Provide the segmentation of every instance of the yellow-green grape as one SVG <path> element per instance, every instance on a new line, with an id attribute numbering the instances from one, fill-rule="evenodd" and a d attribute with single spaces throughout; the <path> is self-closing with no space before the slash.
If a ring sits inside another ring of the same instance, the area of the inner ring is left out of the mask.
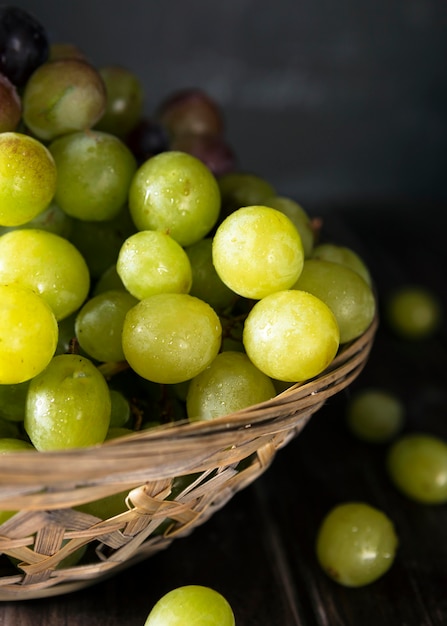
<path id="1" fill-rule="evenodd" d="M 394 484 L 401 492 L 414 501 L 424 504 L 442 504 L 447 502 L 447 443 L 439 437 L 424 433 L 411 433 L 401 437 L 392 444 L 388 453 L 387 466 L 390 477 Z"/>
<path id="2" fill-rule="evenodd" d="M 353 394 L 348 403 L 346 417 L 348 427 L 355 436 L 361 440 L 373 443 L 382 443 L 387 442 L 397 435 L 402 428 L 405 415 L 403 403 L 396 395 L 383 389 L 368 388 L 360 390 Z"/>
<path id="3" fill-rule="evenodd" d="M 222 281 L 232 290 L 241 296 L 253 299 L 260 299 L 274 292 L 291 288 L 296 282 L 302 271 L 304 259 L 304 252 L 300 236 L 294 224 L 284 213 L 270 207 L 254 205 L 238 209 L 229 215 L 219 226 L 213 238 L 212 256 L 215 268 Z"/>
<path id="4" fill-rule="evenodd" d="M 316 544 L 316 553 L 319 564 L 327 575 L 336 582 L 347 587 L 360 587 L 371 583 L 383 576 L 390 568 L 394 562 L 398 545 L 398 539 L 393 522 L 384 512 L 366 503 L 360 502 L 347 502 L 334 507 L 324 518 L 318 530 Z"/>
<path id="5" fill-rule="evenodd" d="M 182 382 L 192 378 L 198 374 L 210 364 L 220 350 L 222 328 L 218 317 L 214 310 L 205 302 L 188 294 L 157 294 L 141 301 L 127 313 L 124 323 L 122 339 L 124 353 L 131 368 L 142 377 L 153 382 L 171 384 Z"/>
<path id="6" fill-rule="evenodd" d="M 125 315 L 139 301 L 126 291 L 107 291 L 91 298 L 83 305 L 76 316 L 75 325 L 75 334 L 81 348 L 88 356 L 95 360 L 104 362 L 125 360 L 121 338 Z"/>
<path id="7" fill-rule="evenodd" d="M 0 237 L 0 282 L 7 284 L 16 284 L 28 287 L 40 295 L 50 306 L 58 320 L 65 318 L 78 309 L 87 297 L 90 286 L 90 274 L 85 260 L 75 246 L 66 239 L 56 234 L 44 230 L 34 229 L 19 229 L 5 234 Z"/>
<path id="8" fill-rule="evenodd" d="M 220 209 L 220 194 L 218 185 L 213 174 L 199 159 L 186 153 L 177 151 L 167 151 L 150 158 L 140 166 L 132 181 L 129 194 L 129 206 L 131 215 L 138 230 L 158 230 L 166 232 L 182 246 L 188 246 L 205 237 L 216 224 Z"/>
<path id="9" fill-rule="evenodd" d="M 50 144 L 49 149 L 56 163 L 58 174 L 55 196 L 55 200 L 63 211 L 73 218 L 90 221 L 102 221 L 114 219 L 126 205 L 130 184 L 137 167 L 136 159 L 122 140 L 112 134 L 89 130 L 72 133 L 56 139 Z"/>
<path id="10" fill-rule="evenodd" d="M 423 339 L 432 335 L 439 329 L 442 319 L 442 309 L 439 299 L 436 294 L 426 287 L 418 285 L 408 285 L 399 288 L 389 295 L 385 303 L 385 314 L 387 321 L 394 332 L 405 339 Z"/>
<path id="11" fill-rule="evenodd" d="M 348 267 L 329 261 L 318 259 L 306 259 L 301 274 L 294 286 L 294 288 L 312 293 L 326 303 L 336 317 L 340 332 L 340 343 L 344 344 L 358 337 L 365 332 L 372 322 L 374 318 L 376 307 L 375 299 L 372 289 L 358 273 Z"/>
<path id="12" fill-rule="evenodd" d="M 187 414 L 190 421 L 197 421 L 208 420 L 225 415 L 270 399 L 276 395 L 276 391 L 271 379 L 254 365 L 246 355 L 240 352 L 227 351 L 220 353 L 206 369 L 190 381 L 186 400 Z"/>
<path id="13" fill-rule="evenodd" d="M 0 385 L 0 418 L 10 421 L 17 422 L 23 421 L 25 413 L 26 400 L 29 384 L 29 380 L 21 383 L 9 385 L 5 384 Z"/>
<path id="14" fill-rule="evenodd" d="M 312 258 L 321 259 L 342 264 L 357 272 L 371 287 L 372 283 L 372 279 L 369 269 L 361 257 L 355 251 L 350 248 L 332 243 L 321 243 L 315 247 L 312 254 Z"/>
<path id="15" fill-rule="evenodd" d="M 58 339 L 58 325 L 54 314 L 50 307 L 41 296 L 29 289 L 18 285 L 0 285 L 0 384 L 16 384 L 29 380 L 38 374 L 48 365 L 56 350 Z"/>
<path id="16" fill-rule="evenodd" d="M 273 196 L 264 200 L 266 205 L 281 211 L 290 218 L 295 225 L 300 235 L 303 246 L 304 254 L 305 258 L 310 257 L 314 248 L 315 236 L 311 220 L 309 216 L 302 206 L 292 199 L 284 196 Z"/>
<path id="17" fill-rule="evenodd" d="M 24 427 L 32 443 L 39 451 L 65 449 L 95 445 L 104 442 L 110 424 L 111 404 L 109 389 L 106 381 L 99 369 L 88 359 L 79 355 L 67 354 L 55 356 L 45 370 L 31 380 L 27 398 Z"/>
<path id="18" fill-rule="evenodd" d="M 132 72 L 124 67 L 111 65 L 99 68 L 99 73 L 103 80 L 105 85 L 107 94 L 106 107 L 104 113 L 96 125 L 96 129 L 111 133 L 123 138 L 127 136 L 136 126 L 142 117 L 143 111 L 144 91 L 140 79 Z"/>
<path id="19" fill-rule="evenodd" d="M 233 611 L 225 597 L 213 589 L 198 585 L 189 585 L 174 589 L 166 594 L 154 605 L 145 622 L 144 626 L 183 626 L 187 625 L 202 626 L 235 626 L 235 619 Z"/>
<path id="20" fill-rule="evenodd" d="M 221 312 L 233 304 L 237 296 L 230 288 L 225 285 L 218 275 L 213 264 L 212 255 L 212 237 L 207 237 L 186 248 L 185 250 L 190 261 L 192 273 L 192 285 L 189 293 L 203 300 L 212 306 L 217 312 Z"/>
<path id="21" fill-rule="evenodd" d="M 326 369 L 336 355 L 339 345 L 339 329 L 334 315 L 327 305 L 318 298 L 306 292 L 297 290 L 286 290 L 269 295 L 256 303 L 246 318 L 243 333 L 243 343 L 248 356 L 259 369 L 273 379 L 292 382 L 304 381 L 317 375 Z"/>
<path id="22" fill-rule="evenodd" d="M 190 261 L 185 251 L 180 244 L 167 233 L 159 231 L 143 230 L 132 235 L 124 241 L 119 253 L 116 265 L 117 272 L 127 290 L 139 300 L 160 293 L 188 293 L 192 283 L 192 273 Z"/>
<path id="23" fill-rule="evenodd" d="M 92 128 L 104 113 L 106 102 L 106 92 L 104 83 L 98 71 L 90 64 L 84 60 L 76 58 L 64 58 L 44 63 L 37 68 L 27 82 L 22 97 L 24 122 L 34 136 L 45 141 L 51 141 L 56 137 L 76 131 Z"/>
<path id="24" fill-rule="evenodd" d="M 43 230 L 51 232 L 66 238 L 70 237 L 72 230 L 72 218 L 62 211 L 54 201 L 52 201 L 45 210 L 40 213 L 35 217 L 24 224 L 21 224 L 17 226 L 6 226 L 0 227 L 0 235 L 13 230 L 25 228 L 31 229 L 31 228 Z"/>
<path id="25" fill-rule="evenodd" d="M 16 132 L 6 132 L 0 134 L 0 226 L 16 226 L 24 224 L 46 209 L 52 200 L 56 190 L 57 172 L 53 157 L 47 148 L 35 138 Z"/>

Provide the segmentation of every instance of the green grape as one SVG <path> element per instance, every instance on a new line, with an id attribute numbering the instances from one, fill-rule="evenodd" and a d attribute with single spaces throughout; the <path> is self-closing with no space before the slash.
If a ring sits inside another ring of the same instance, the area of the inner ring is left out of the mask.
<path id="1" fill-rule="evenodd" d="M 273 196 L 264 200 L 265 205 L 276 209 L 287 215 L 294 224 L 300 235 L 303 247 L 305 258 L 310 257 L 314 248 L 315 236 L 311 220 L 307 213 L 297 202 L 290 198 L 282 196 Z"/>
<path id="2" fill-rule="evenodd" d="M 159 231 L 143 230 L 132 235 L 124 241 L 119 253 L 116 266 L 117 272 L 127 290 L 139 300 L 160 293 L 188 293 L 192 283 L 192 273 L 190 261 L 184 249 L 169 234 Z"/>
<path id="3" fill-rule="evenodd" d="M 70 240 L 78 249 L 86 260 L 88 267 L 93 278 L 99 278 L 110 266 L 115 264 L 123 242 L 126 238 L 135 232 L 135 228 L 130 217 L 127 206 L 116 217 L 110 220 L 98 222 L 91 222 L 75 219 Z"/>
<path id="4" fill-rule="evenodd" d="M 16 226 L 24 224 L 46 209 L 53 198 L 56 190 L 57 171 L 52 155 L 44 145 L 32 137 L 16 132 L 5 132 L 0 134 L 0 226 Z"/>
<path id="5" fill-rule="evenodd" d="M 104 520 L 108 519 L 125 512 L 129 509 L 125 501 L 130 491 L 126 490 L 110 496 L 76 506 L 75 509 L 94 516 Z"/>
<path id="6" fill-rule="evenodd" d="M 164 595 L 153 607 L 145 622 L 144 626 L 183 626 L 187 625 L 202 626 L 235 626 L 235 618 L 231 607 L 227 600 L 218 592 L 208 587 L 197 585 L 189 585 L 174 589 Z"/>
<path id="7" fill-rule="evenodd" d="M 364 261 L 361 258 L 355 251 L 345 246 L 342 246 L 331 243 L 322 243 L 315 247 L 312 254 L 312 258 L 334 262 L 346 266 L 355 271 L 363 278 L 368 285 L 372 286 L 372 280 L 370 272 Z"/>
<path id="8" fill-rule="evenodd" d="M 2 347 L 0 354 L 0 384 L 17 384 L 33 378 L 47 366 L 55 353 L 58 337 L 58 324 L 53 312 L 43 298 L 30 289 L 17 285 L 0 285 L 0 343 Z"/>
<path id="9" fill-rule="evenodd" d="M 24 420 L 26 400 L 29 385 L 29 381 L 25 381 L 17 384 L 6 384 L 0 385 L 0 417 L 3 419 L 16 422 L 20 422 Z"/>
<path id="10" fill-rule="evenodd" d="M 131 414 L 130 406 L 129 402 L 122 392 L 115 389 L 110 389 L 111 409 L 110 422 L 109 429 L 122 427 L 129 421 Z"/>
<path id="11" fill-rule="evenodd" d="M 135 431 L 130 428 L 115 426 L 117 427 L 110 427 L 107 433 L 105 440 L 117 439 L 118 438 L 135 433 Z"/>
<path id="12" fill-rule="evenodd" d="M 241 208 L 235 211 L 220 224 L 213 238 L 212 255 L 214 265 L 221 280 L 234 292 L 247 298 L 260 299 L 274 292 L 291 288 L 296 282 L 303 268 L 304 254 L 300 236 L 294 224 L 284 213 L 270 207 L 254 205 Z"/>
<path id="13" fill-rule="evenodd" d="M 139 301 L 126 291 L 107 291 L 91 298 L 84 304 L 77 314 L 75 322 L 75 334 L 81 348 L 90 358 L 103 362 L 125 360 L 121 338 L 125 315 Z"/>
<path id="14" fill-rule="evenodd" d="M 40 213 L 35 217 L 24 224 L 16 226 L 4 227 L 0 227 L 0 235 L 18 229 L 24 229 L 22 228 L 44 230 L 61 236 L 65 238 L 69 238 L 71 234 L 73 221 L 66 213 L 62 211 L 54 201 L 52 201 L 45 210 Z"/>
<path id="15" fill-rule="evenodd" d="M 0 441 L 0 455 L 23 451 L 36 451 L 35 447 L 30 443 L 24 440 L 16 438 L 2 438 Z"/>
<path id="16" fill-rule="evenodd" d="M 37 229 L 19 229 L 5 234 L 0 237 L 0 282 L 7 284 L 15 284 L 30 288 L 40 295 L 49 305 L 53 311 L 57 320 L 61 320 L 75 311 L 81 306 L 88 294 L 90 286 L 90 275 L 86 262 L 75 246 L 66 239 L 53 233 Z"/>
<path id="17" fill-rule="evenodd" d="M 58 321 L 58 341 L 55 354 L 62 354 L 77 351 L 75 350 L 79 347 L 75 345 L 76 335 L 74 326 L 77 314 L 77 311 L 63 319 Z"/>
<path id="18" fill-rule="evenodd" d="M 152 157 L 142 164 L 135 175 L 130 188 L 129 199 L 130 212 L 138 230 L 158 230 L 168 233 L 182 246 L 191 245 L 206 236 L 214 226 L 218 218 L 220 209 L 220 195 L 218 185 L 214 176 L 208 168 L 197 158 L 179 151 L 167 151 Z"/>
<path id="19" fill-rule="evenodd" d="M 393 438 L 402 428 L 404 420 L 404 407 L 399 398 L 393 393 L 380 389 L 369 388 L 358 391 L 351 397 L 347 407 L 346 417 L 348 427 L 355 436 L 364 441 L 375 443 L 384 443 Z"/>
<path id="20" fill-rule="evenodd" d="M 323 520 L 318 530 L 316 544 L 316 551 L 318 562 L 327 575 L 339 584 L 349 587 L 359 587 L 372 583 L 386 573 L 394 562 L 398 544 L 398 539 L 393 523 L 384 512 L 363 502 L 347 502 L 334 507 Z"/>
<path id="21" fill-rule="evenodd" d="M 408 285 L 399 288 L 389 295 L 385 303 L 385 316 L 390 326 L 396 334 L 406 339 L 423 339 L 432 335 L 439 329 L 442 319 L 442 311 L 440 302 L 437 295 L 424 286 L 414 285 Z"/>
<path id="22" fill-rule="evenodd" d="M 94 286 L 93 295 L 98 295 L 106 291 L 115 290 L 126 290 L 122 281 L 117 271 L 116 265 L 117 264 L 113 263 L 100 275 Z"/>
<path id="23" fill-rule="evenodd" d="M 208 366 L 218 353 L 221 342 L 221 325 L 218 316 L 208 304 L 188 294 L 157 294 L 141 301 L 127 313 L 124 323 L 122 339 L 124 353 L 131 368 L 142 377 L 153 382 L 173 384 L 191 379 Z"/>
<path id="24" fill-rule="evenodd" d="M 107 95 L 107 99 L 105 111 L 101 118 L 96 125 L 96 129 L 113 134 L 122 138 L 126 137 L 135 127 L 142 117 L 143 111 L 143 87 L 138 77 L 132 72 L 126 68 L 119 66 L 107 66 L 99 68 L 99 72 L 105 84 Z"/>
<path id="25" fill-rule="evenodd" d="M 63 211 L 73 218 L 89 221 L 103 221 L 115 218 L 126 205 L 130 184 L 137 168 L 136 159 L 124 143 L 117 137 L 112 134 L 89 130 L 72 133 L 56 139 L 50 144 L 49 148 L 57 167 L 57 180 L 55 200 Z"/>
<path id="26" fill-rule="evenodd" d="M 349 268 L 338 263 L 319 259 L 309 259 L 304 262 L 303 270 L 293 288 L 311 293 L 321 299 L 333 312 L 339 326 L 340 334 L 340 343 L 344 344 L 358 337 L 365 332 L 372 322 L 375 314 L 375 298 L 371 288 L 358 273 Z"/>
<path id="27" fill-rule="evenodd" d="M 27 433 L 32 443 L 39 451 L 65 449 L 95 445 L 104 442 L 110 424 L 111 404 L 109 389 L 105 378 L 89 359 L 78 355 L 56 355 L 43 372 L 33 378 L 29 386 L 24 424 Z"/>
<path id="28" fill-rule="evenodd" d="M 422 504 L 442 504 L 447 502 L 447 443 L 439 437 L 423 433 L 411 433 L 401 437 L 391 445 L 387 460 L 387 466 L 390 477 L 397 488 L 408 497 Z"/>
<path id="29" fill-rule="evenodd" d="M 215 269 L 212 258 L 212 237 L 207 237 L 189 246 L 185 249 L 191 265 L 192 273 L 192 285 L 189 293 L 205 301 L 218 312 L 225 310 L 232 305 L 237 297 L 235 293 L 221 280 Z"/>
<path id="30" fill-rule="evenodd" d="M 276 192 L 272 184 L 263 178 L 252 173 L 246 172 L 231 171 L 219 177 L 218 182 L 222 200 L 222 213 L 224 218 L 234 211 L 245 206 L 264 205 L 267 199 L 276 196 Z"/>
<path id="31" fill-rule="evenodd" d="M 336 319 L 327 305 L 312 294 L 297 290 L 286 290 L 269 295 L 256 303 L 246 318 L 243 333 L 243 343 L 248 356 L 259 369 L 273 379 L 292 382 L 304 381 L 317 375 L 326 369 L 336 355 L 339 345 L 339 331 Z"/>
<path id="32" fill-rule="evenodd" d="M 84 60 L 76 58 L 64 58 L 59 60 L 49 61 L 39 66 L 28 80 L 22 98 L 24 122 L 34 136 L 46 141 L 50 141 L 59 136 L 91 128 L 100 118 L 104 112 L 106 104 L 106 92 L 104 83 L 96 68 Z"/>
<path id="33" fill-rule="evenodd" d="M 271 379 L 257 368 L 246 355 L 240 352 L 229 351 L 218 354 L 210 365 L 190 382 L 186 400 L 187 414 L 190 421 L 197 421 L 208 420 L 225 415 L 270 399 L 276 395 L 276 391 Z"/>

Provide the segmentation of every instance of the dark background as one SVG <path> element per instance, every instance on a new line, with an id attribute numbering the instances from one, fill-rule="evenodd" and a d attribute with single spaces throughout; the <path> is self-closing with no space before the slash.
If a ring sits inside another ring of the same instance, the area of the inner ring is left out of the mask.
<path id="1" fill-rule="evenodd" d="M 17 4 L 32 12 L 45 24 L 52 40 L 75 43 L 98 66 L 117 63 L 133 69 L 144 83 L 147 113 L 152 111 L 162 98 L 177 88 L 195 86 L 207 90 L 225 108 L 228 138 L 238 155 L 241 166 L 268 178 L 282 194 L 291 194 L 305 206 L 353 204 L 386 200 L 441 202 L 446 198 L 445 174 L 447 138 L 447 3 L 443 0 L 343 0 L 334 3 L 328 0 L 229 0 L 222 2 L 207 0 L 63 0 L 23 0 Z"/>

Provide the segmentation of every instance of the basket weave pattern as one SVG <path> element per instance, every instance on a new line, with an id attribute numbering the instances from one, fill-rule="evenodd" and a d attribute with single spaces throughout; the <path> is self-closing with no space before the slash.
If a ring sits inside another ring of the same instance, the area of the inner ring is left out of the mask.
<path id="1" fill-rule="evenodd" d="M 181 424 L 147 430 L 91 448 L 42 453 L 24 452 L 0 456 L 0 510 L 20 511 L 0 526 L 0 552 L 15 560 L 19 567 L 0 572 L 0 600 L 17 600 L 55 595 L 85 587 L 165 548 L 177 537 L 186 535 L 207 520 L 237 492 L 249 485 L 269 467 L 277 452 L 301 431 L 310 418 L 329 398 L 349 385 L 363 369 L 372 346 L 377 326 L 377 318 L 366 333 L 350 345 L 344 346 L 327 371 L 312 381 L 294 385 L 271 400 L 213 421 Z M 122 492 L 127 505 L 124 512 L 104 520 L 72 508 L 83 504 Z M 62 561 L 86 546 L 93 556 L 77 565 L 59 566 Z"/>

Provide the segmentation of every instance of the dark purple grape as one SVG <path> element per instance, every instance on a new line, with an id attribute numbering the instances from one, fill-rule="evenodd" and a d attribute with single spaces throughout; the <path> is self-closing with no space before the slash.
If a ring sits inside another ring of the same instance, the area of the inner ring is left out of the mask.
<path id="1" fill-rule="evenodd" d="M 22 108 L 20 96 L 18 94 L 16 88 L 7 77 L 0 73 L 0 132 L 14 131 L 18 126 L 21 119 Z"/>
<path id="2" fill-rule="evenodd" d="M 0 5 L 0 72 L 6 75 L 15 86 L 22 87 L 37 67 L 47 60 L 49 53 L 49 40 L 45 29 L 31 14 L 15 6 Z"/>
<path id="3" fill-rule="evenodd" d="M 152 156 L 165 151 L 169 150 L 169 142 L 167 133 L 163 126 L 157 122 L 149 118 L 143 118 L 131 132 L 127 136 L 125 142 L 140 164 Z"/>
<path id="4" fill-rule="evenodd" d="M 224 123 L 222 111 L 216 102 L 207 94 L 200 89 L 193 88 L 176 91 L 161 102 L 157 112 L 157 118 L 164 126 L 171 137 L 187 134 L 192 134 L 221 135 L 224 129 Z"/>

